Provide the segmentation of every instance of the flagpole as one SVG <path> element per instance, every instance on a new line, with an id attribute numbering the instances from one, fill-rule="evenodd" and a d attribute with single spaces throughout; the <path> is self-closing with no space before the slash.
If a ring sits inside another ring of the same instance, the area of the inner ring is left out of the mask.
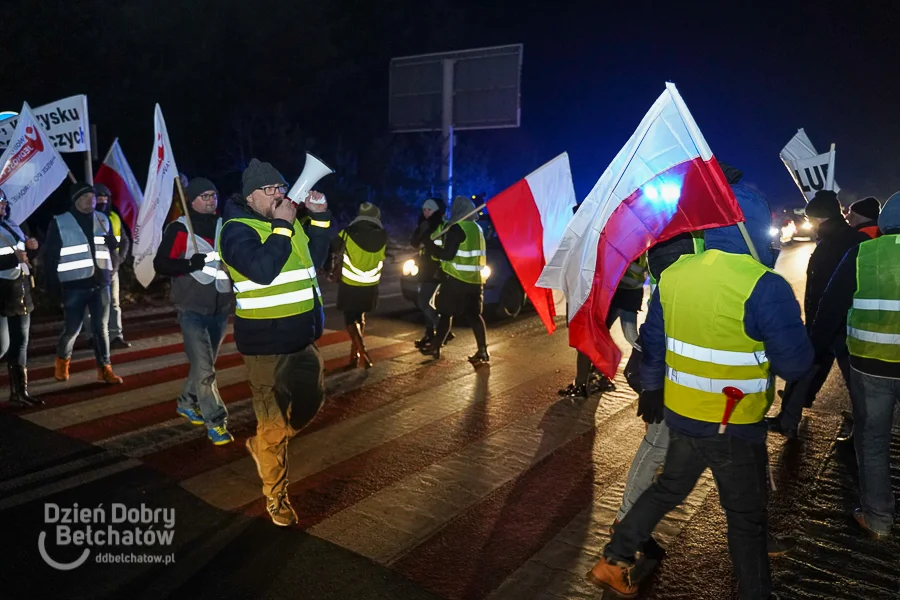
<path id="1" fill-rule="evenodd" d="M 185 197 L 180 178 L 180 177 L 176 172 L 175 180 L 184 212 L 186 226 L 194 247 L 194 253 L 198 255 L 199 250 L 195 234 L 193 230 L 192 223 Z"/>
<path id="2" fill-rule="evenodd" d="M 469 212 L 465 215 L 452 223 L 438 233 L 432 235 L 430 239 L 435 240 L 447 233 L 451 227 L 463 221 L 476 214 L 486 207 L 488 203 L 485 203 Z"/>
<path id="3" fill-rule="evenodd" d="M 828 171 L 826 179 L 826 185 L 825 189 L 830 190 L 834 190 L 834 178 L 835 156 L 835 145 L 836 144 L 832 143 L 830 149 L 830 154 L 828 166 Z"/>
<path id="4" fill-rule="evenodd" d="M 744 222 L 738 222 L 737 225 L 744 240 L 748 247 L 751 254 L 752 258 L 758 262 L 761 262 L 758 253 L 746 227 Z"/>
<path id="5" fill-rule="evenodd" d="M 71 170 L 67 168 L 68 176 L 72 184 L 77 183 L 77 181 Z"/>

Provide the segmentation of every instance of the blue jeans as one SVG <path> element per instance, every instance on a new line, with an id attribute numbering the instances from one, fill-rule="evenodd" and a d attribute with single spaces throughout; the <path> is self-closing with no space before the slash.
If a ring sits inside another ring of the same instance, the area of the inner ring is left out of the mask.
<path id="1" fill-rule="evenodd" d="M 427 326 L 435 331 L 439 328 L 439 319 L 437 311 L 432 307 L 430 303 L 438 286 L 438 282 L 433 280 L 420 283 L 417 302 L 418 308 L 422 311 L 425 317 Z"/>
<path id="2" fill-rule="evenodd" d="M 26 366 L 30 326 L 30 314 L 20 316 L 0 317 L 0 359 L 7 357 L 8 364 Z"/>
<path id="3" fill-rule="evenodd" d="M 854 440 L 859 472 L 860 501 L 868 526 L 878 533 L 889 533 L 893 522 L 895 502 L 892 492 L 890 470 L 890 456 L 891 434 L 894 407 L 900 398 L 900 380 L 871 376 L 851 368 L 850 380 L 852 389 L 854 425 Z"/>
<path id="4" fill-rule="evenodd" d="M 626 485 L 621 505 L 616 516 L 617 520 L 621 521 L 640 497 L 652 484 L 656 473 L 660 466 L 664 463 L 669 444 L 669 430 L 664 421 L 659 423 L 650 424 L 629 469 Z"/>
<path id="5" fill-rule="evenodd" d="M 227 412 L 218 390 L 215 369 L 215 362 L 221 345 L 226 333 L 228 314 L 206 315 L 179 309 L 177 319 L 183 332 L 184 348 L 190 364 L 190 370 L 178 403 L 178 408 L 197 410 L 203 417 L 207 427 L 221 426 L 225 424 Z"/>
<path id="6" fill-rule="evenodd" d="M 106 323 L 108 319 L 110 300 L 110 291 L 108 285 L 100 288 L 70 289 L 64 291 L 64 302 L 65 328 L 60 338 L 57 349 L 57 357 L 66 360 L 71 358 L 76 339 L 82 327 L 85 307 L 89 309 L 92 316 L 92 343 L 98 368 L 110 364 L 109 338 Z"/>
<path id="7" fill-rule="evenodd" d="M 670 429 L 670 442 L 662 474 L 637 501 L 616 529 L 611 541 L 604 549 L 604 555 L 613 560 L 633 562 L 636 553 L 662 518 L 670 511 L 680 505 L 691 492 L 706 467 L 712 470 L 727 521 L 728 544 L 740 598 L 744 600 L 769 599 L 771 592 L 771 578 L 767 553 L 767 450 L 764 443 L 754 443 L 729 435 L 695 438 Z"/>
<path id="8" fill-rule="evenodd" d="M 108 337 L 112 340 L 123 337 L 123 333 L 122 314 L 120 306 L 120 289 L 118 272 L 111 273 L 110 294 L 110 305 L 107 322 Z M 88 334 L 89 339 L 92 335 L 92 328 L 90 314 L 86 306 L 84 314 L 84 328 Z"/>

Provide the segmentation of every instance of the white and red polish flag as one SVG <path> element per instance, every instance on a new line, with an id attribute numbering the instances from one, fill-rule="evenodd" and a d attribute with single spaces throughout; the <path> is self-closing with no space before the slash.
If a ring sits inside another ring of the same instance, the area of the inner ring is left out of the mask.
<path id="1" fill-rule="evenodd" d="M 133 231 L 134 241 L 134 271 L 137 279 L 145 288 L 149 286 L 155 275 L 153 260 L 161 241 L 165 221 L 172 203 L 175 177 L 178 173 L 161 108 L 157 103 L 154 114 L 154 145 L 148 168 L 148 179 Z"/>
<path id="2" fill-rule="evenodd" d="M 685 232 L 734 224 L 745 219 L 721 169 L 674 84 L 666 83 L 666 89 L 644 117 L 636 131 L 610 164 L 571 220 L 557 251 L 543 271 L 536 285 L 564 291 L 568 307 L 570 345 L 586 354 L 595 366 L 609 378 L 614 376 L 621 358 L 621 352 L 613 341 L 605 324 L 611 300 L 627 267 L 651 246 Z"/>
<path id="3" fill-rule="evenodd" d="M 143 196 L 138 183 L 128 162 L 123 153 L 117 137 L 93 180 L 97 183 L 104 183 L 112 193 L 112 201 L 114 206 L 131 231 L 133 231 Z"/>
<path id="4" fill-rule="evenodd" d="M 564 301 L 561 292 L 535 286 L 548 260 L 555 254 L 577 203 L 567 153 L 563 153 L 488 201 L 487 209 L 507 256 L 525 291 L 549 333 L 553 333 L 556 327 L 553 318 Z"/>

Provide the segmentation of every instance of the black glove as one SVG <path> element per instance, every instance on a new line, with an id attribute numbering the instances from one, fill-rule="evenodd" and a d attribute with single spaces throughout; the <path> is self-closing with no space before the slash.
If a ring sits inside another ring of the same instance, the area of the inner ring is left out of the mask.
<path id="1" fill-rule="evenodd" d="M 202 270 L 205 264 L 206 259 L 206 255 L 202 253 L 195 253 L 190 259 L 191 272 L 195 271 Z"/>
<path id="2" fill-rule="evenodd" d="M 654 424 L 662 422 L 664 418 L 664 403 L 663 388 L 656 390 L 646 390 L 641 393 L 639 398 L 637 415 L 641 417 L 647 424 Z"/>

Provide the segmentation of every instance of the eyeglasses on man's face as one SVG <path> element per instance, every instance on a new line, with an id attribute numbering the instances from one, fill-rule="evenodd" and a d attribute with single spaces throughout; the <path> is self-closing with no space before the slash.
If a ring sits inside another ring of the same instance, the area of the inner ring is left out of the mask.
<path id="1" fill-rule="evenodd" d="M 267 196 L 273 196 L 278 193 L 285 194 L 287 191 L 287 186 L 282 184 L 272 185 L 262 187 L 258 189 L 262 190 Z"/>
<path id="2" fill-rule="evenodd" d="M 210 201 L 217 200 L 218 196 L 218 194 L 214 192 L 206 192 L 208 193 L 203 193 L 198 196 L 200 198 L 205 201 Z"/>

